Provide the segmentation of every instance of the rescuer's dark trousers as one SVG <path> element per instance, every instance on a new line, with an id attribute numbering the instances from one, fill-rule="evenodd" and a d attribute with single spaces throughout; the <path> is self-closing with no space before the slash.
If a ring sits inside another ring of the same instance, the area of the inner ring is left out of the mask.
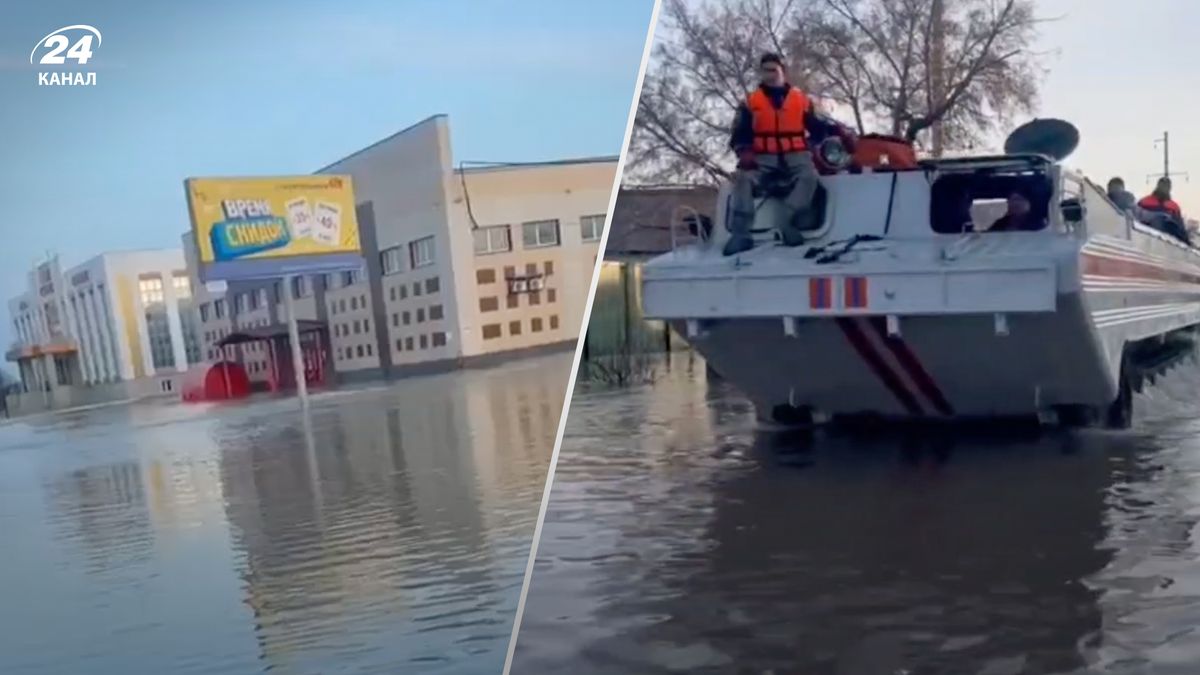
<path id="1" fill-rule="evenodd" d="M 787 208 L 781 222 L 774 224 L 779 228 L 784 244 L 790 246 L 799 245 L 803 240 L 802 231 L 795 226 L 797 213 L 810 208 L 818 186 L 818 175 L 810 151 L 782 154 L 757 154 L 758 169 L 740 170 L 734 172 L 730 229 L 732 239 L 749 238 L 756 210 L 754 190 L 764 176 L 781 167 L 781 162 L 786 166 L 794 182 L 790 191 L 782 200 Z"/>

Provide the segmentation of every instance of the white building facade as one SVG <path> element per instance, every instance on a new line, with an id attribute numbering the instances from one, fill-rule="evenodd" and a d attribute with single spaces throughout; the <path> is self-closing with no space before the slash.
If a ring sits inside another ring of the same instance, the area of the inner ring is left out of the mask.
<path id="1" fill-rule="evenodd" d="M 131 397 L 178 391 L 177 377 L 203 360 L 198 338 L 193 293 L 182 251 L 175 249 L 102 253 L 74 267 L 63 268 L 55 257 L 31 269 L 27 291 L 9 300 L 8 309 L 17 340 L 6 352 L 6 359 L 18 365 L 24 392 L 42 400 L 47 406 L 124 396 Z"/>

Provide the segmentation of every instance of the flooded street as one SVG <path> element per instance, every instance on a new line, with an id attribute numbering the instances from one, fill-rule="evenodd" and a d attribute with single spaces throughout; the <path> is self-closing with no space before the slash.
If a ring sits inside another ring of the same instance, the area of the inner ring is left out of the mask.
<path id="1" fill-rule="evenodd" d="M 898 432 L 866 438 L 824 433 L 811 437 L 757 431 L 749 404 L 730 387 L 706 381 L 702 364 L 679 355 L 653 384 L 623 390 L 579 389 L 574 398 L 517 649 L 514 672 L 631 673 L 718 672 L 880 675 L 1064 673 L 1193 673 L 1200 653 L 1200 545 L 1193 533 L 1200 518 L 1200 373 L 1194 365 L 1181 366 L 1135 402 L 1138 424 L 1132 432 L 1047 433 L 1040 436 L 901 436 Z"/>
<path id="2" fill-rule="evenodd" d="M 0 671 L 6 675 L 80 673 L 103 675 L 162 674 L 499 673 L 503 663 L 572 358 L 565 354 L 495 368 L 404 380 L 391 385 L 316 394 L 308 432 L 294 400 L 261 399 L 225 406 L 153 404 L 98 409 L 0 426 L 0 599 Z"/>

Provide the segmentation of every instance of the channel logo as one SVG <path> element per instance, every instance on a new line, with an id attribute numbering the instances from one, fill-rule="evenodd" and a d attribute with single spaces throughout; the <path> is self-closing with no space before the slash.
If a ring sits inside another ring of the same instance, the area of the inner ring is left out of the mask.
<path id="1" fill-rule="evenodd" d="M 102 43 L 102 33 L 94 26 L 80 24 L 63 27 L 51 32 L 36 43 L 30 55 L 30 64 L 44 66 L 66 66 L 70 68 L 79 68 L 85 66 L 94 56 L 95 51 Z M 38 86 L 93 86 L 97 83 L 95 71 L 67 70 L 60 69 L 38 73 Z"/>

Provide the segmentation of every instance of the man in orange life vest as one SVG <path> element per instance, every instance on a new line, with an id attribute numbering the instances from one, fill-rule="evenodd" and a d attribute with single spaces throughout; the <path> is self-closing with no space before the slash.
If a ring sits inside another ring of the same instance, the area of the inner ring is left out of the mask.
<path id="1" fill-rule="evenodd" d="M 738 168 L 733 177 L 732 211 L 730 224 L 731 236 L 723 250 L 726 256 L 743 252 L 754 247 L 750 231 L 755 212 L 754 187 L 763 174 L 762 170 L 786 169 L 795 182 L 784 201 L 792 212 L 779 225 L 784 244 L 790 246 L 802 243 L 801 232 L 792 226 L 795 214 L 809 207 L 817 189 L 817 175 L 806 134 L 828 136 L 842 133 L 842 128 L 817 116 L 807 95 L 787 82 L 783 62 L 779 55 L 767 53 L 760 58 L 761 85 L 749 94 L 736 113 L 732 130 L 730 146 L 738 156 Z"/>
<path id="2" fill-rule="evenodd" d="M 1179 205 L 1171 199 L 1171 190 L 1172 184 L 1169 177 L 1164 176 L 1158 180 L 1154 191 L 1138 202 L 1138 206 L 1147 211 L 1165 213 L 1177 219 L 1182 223 L 1182 214 Z"/>

